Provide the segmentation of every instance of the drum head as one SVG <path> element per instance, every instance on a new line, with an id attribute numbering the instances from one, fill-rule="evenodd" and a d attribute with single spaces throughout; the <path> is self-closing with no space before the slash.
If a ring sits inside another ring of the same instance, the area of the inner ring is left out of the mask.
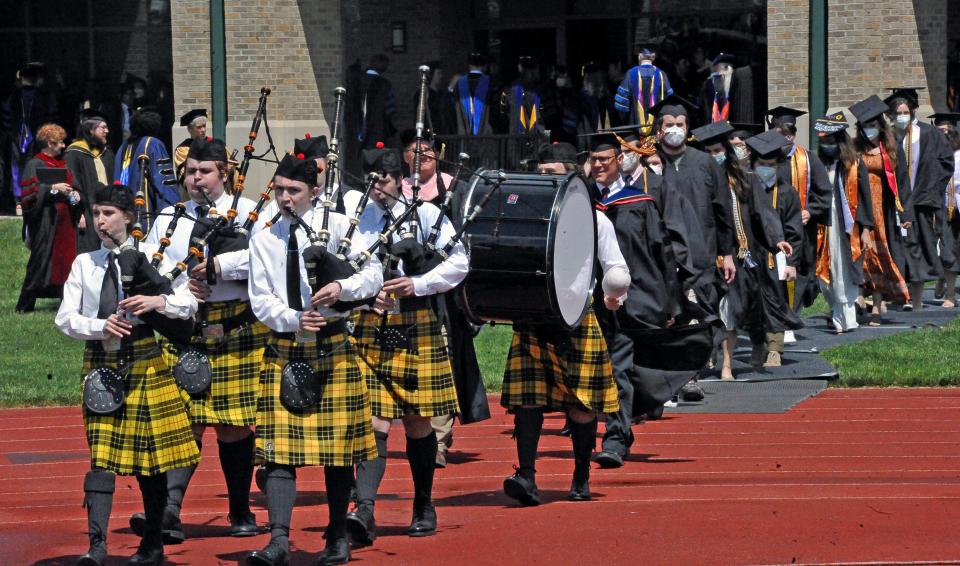
<path id="1" fill-rule="evenodd" d="M 596 245 L 595 213 L 589 192 L 584 182 L 578 177 L 572 177 L 556 205 L 553 230 L 553 244 L 550 250 L 554 291 L 562 319 L 571 328 L 577 325 L 586 313 L 592 293 L 592 284 L 594 276 Z"/>

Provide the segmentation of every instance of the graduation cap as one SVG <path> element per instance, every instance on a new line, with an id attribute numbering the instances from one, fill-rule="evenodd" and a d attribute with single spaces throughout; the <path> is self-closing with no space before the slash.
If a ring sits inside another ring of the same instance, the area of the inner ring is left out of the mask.
<path id="1" fill-rule="evenodd" d="M 275 172 L 275 176 L 281 176 L 294 181 L 304 182 L 308 187 L 312 187 L 316 185 L 317 170 L 315 160 L 303 157 L 302 154 L 287 153 L 282 159 Z"/>
<path id="2" fill-rule="evenodd" d="M 921 87 L 895 87 L 890 89 L 892 94 L 883 100 L 894 111 L 893 103 L 898 97 L 906 100 L 911 109 L 916 109 L 919 105 L 919 90 L 925 90 L 925 87 L 919 86 Z"/>
<path id="3" fill-rule="evenodd" d="M 295 139 L 294 146 L 294 154 L 303 154 L 306 159 L 326 158 L 329 152 L 329 148 L 326 137 L 322 135 L 317 137 L 312 137 L 308 132 L 303 139 Z"/>
<path id="4" fill-rule="evenodd" d="M 22 68 L 18 70 L 17 75 L 18 78 L 24 78 L 29 80 L 33 80 L 41 76 L 45 71 L 45 65 L 43 62 L 33 61 L 25 64 Z"/>
<path id="5" fill-rule="evenodd" d="M 374 149 L 362 150 L 363 168 L 363 173 L 369 173 L 374 172 L 378 173 L 399 174 L 401 170 L 401 161 L 399 153 L 394 149 L 384 148 L 378 141 L 378 147 Z"/>
<path id="6" fill-rule="evenodd" d="M 692 113 L 695 113 L 698 108 L 697 105 L 675 94 L 671 94 L 649 109 L 649 113 L 658 116 L 668 115 L 671 116 L 688 116 Z"/>
<path id="7" fill-rule="evenodd" d="M 565 142 L 554 142 L 554 143 L 541 145 L 538 151 L 538 163 L 552 163 L 577 164 L 577 150 L 573 145 Z"/>
<path id="8" fill-rule="evenodd" d="M 78 122 L 82 123 L 89 120 L 96 120 L 100 121 L 107 122 L 107 120 L 103 113 L 98 110 L 91 108 L 86 108 L 81 110 L 78 114 Z"/>
<path id="9" fill-rule="evenodd" d="M 224 141 L 210 137 L 199 137 L 192 141 L 189 148 L 187 157 L 199 161 L 227 161 L 227 154 Z"/>
<path id="10" fill-rule="evenodd" d="M 629 142 L 636 142 L 640 140 L 640 125 L 626 125 L 598 131 L 601 133 L 610 133 L 615 134 L 624 141 Z"/>
<path id="11" fill-rule="evenodd" d="M 729 134 L 735 130 L 727 121 L 719 121 L 702 126 L 691 131 L 691 133 L 698 142 L 705 146 L 714 144 L 720 142 L 729 138 Z"/>
<path id="12" fill-rule="evenodd" d="M 634 47 L 637 49 L 638 55 L 648 57 L 652 57 L 656 55 L 659 47 L 656 43 L 644 41 L 645 42 L 637 42 Z"/>
<path id="13" fill-rule="evenodd" d="M 820 136 L 824 136 L 836 133 L 844 130 L 848 127 L 848 123 L 844 114 L 841 110 L 816 119 L 814 122 L 814 129 Z"/>
<path id="14" fill-rule="evenodd" d="M 733 130 L 730 132 L 729 137 L 737 137 L 743 140 L 763 132 L 765 128 L 762 124 L 744 123 L 731 123 Z"/>
<path id="15" fill-rule="evenodd" d="M 598 152 L 612 149 L 617 150 L 621 150 L 621 145 L 616 136 L 612 133 L 605 131 L 595 133 L 578 135 L 578 137 L 587 138 L 588 147 L 591 152 Z"/>
<path id="16" fill-rule="evenodd" d="M 887 105 L 876 95 L 871 96 L 850 106 L 850 111 L 856 118 L 859 123 L 869 122 L 886 113 L 889 109 Z"/>
<path id="17" fill-rule="evenodd" d="M 735 55 L 723 52 L 716 55 L 712 61 L 712 66 L 718 65 L 722 63 L 733 65 L 736 60 Z"/>
<path id="18" fill-rule="evenodd" d="M 94 204 L 114 206 L 127 211 L 133 211 L 133 191 L 129 188 L 118 181 L 111 185 L 100 184 L 95 190 L 94 197 Z"/>
<path id="19" fill-rule="evenodd" d="M 468 62 L 469 66 L 481 67 L 486 64 L 486 57 L 482 54 L 478 52 L 469 53 Z"/>
<path id="20" fill-rule="evenodd" d="M 770 117 L 767 124 L 771 126 L 795 125 L 797 117 L 807 114 L 807 112 L 783 106 L 778 106 L 778 107 L 768 110 L 765 115 Z"/>
<path id="21" fill-rule="evenodd" d="M 939 112 L 928 116 L 934 125 L 949 124 L 956 126 L 959 121 L 960 123 L 960 113 L 950 112 Z"/>
<path id="22" fill-rule="evenodd" d="M 766 159 L 773 157 L 777 157 L 781 155 L 781 149 L 792 144 L 789 140 L 776 130 L 769 130 L 747 139 L 746 143 L 755 153 L 758 157 Z"/>
<path id="23" fill-rule="evenodd" d="M 529 56 L 521 56 L 518 61 L 520 68 L 523 69 L 535 70 L 538 69 L 538 63 L 535 57 Z"/>
<path id="24" fill-rule="evenodd" d="M 181 127 L 186 127 L 190 125 L 196 117 L 208 117 L 207 109 L 192 109 L 180 117 L 179 123 Z"/>

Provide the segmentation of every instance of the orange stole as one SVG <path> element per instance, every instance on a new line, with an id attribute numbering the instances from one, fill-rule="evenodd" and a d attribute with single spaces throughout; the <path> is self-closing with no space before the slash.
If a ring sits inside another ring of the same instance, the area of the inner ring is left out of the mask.
<path id="1" fill-rule="evenodd" d="M 828 284 L 830 283 L 830 270 L 829 227 L 821 225 L 818 228 L 816 274 L 821 280 Z M 858 162 L 855 162 L 847 173 L 844 189 L 850 209 L 851 215 L 855 220 L 858 206 Z M 850 236 L 850 240 L 852 259 L 855 263 L 862 256 L 860 232 L 860 227 L 854 222 Z M 843 229 L 839 225 L 836 229 Z"/>

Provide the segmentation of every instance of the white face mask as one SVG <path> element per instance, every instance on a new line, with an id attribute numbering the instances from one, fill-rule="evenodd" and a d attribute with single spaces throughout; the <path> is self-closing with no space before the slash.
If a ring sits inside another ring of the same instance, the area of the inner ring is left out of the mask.
<path id="1" fill-rule="evenodd" d="M 746 160 L 749 156 L 749 151 L 745 148 L 741 146 L 735 146 L 734 149 L 738 161 Z"/>
<path id="2" fill-rule="evenodd" d="M 895 121 L 896 127 L 900 129 L 905 129 L 912 120 L 910 115 L 897 115 Z"/>
<path id="3" fill-rule="evenodd" d="M 684 142 L 686 138 L 686 133 L 684 128 L 677 126 L 668 127 L 664 132 L 663 141 L 668 145 L 675 148 L 681 146 Z"/>
<path id="4" fill-rule="evenodd" d="M 656 175 L 661 176 L 662 176 L 663 172 L 663 168 L 662 164 L 652 164 L 647 167 Z"/>
<path id="5" fill-rule="evenodd" d="M 623 161 L 621 167 L 622 170 L 627 173 L 633 173 L 636 169 L 639 164 L 639 155 L 631 151 L 627 151 L 623 153 Z"/>

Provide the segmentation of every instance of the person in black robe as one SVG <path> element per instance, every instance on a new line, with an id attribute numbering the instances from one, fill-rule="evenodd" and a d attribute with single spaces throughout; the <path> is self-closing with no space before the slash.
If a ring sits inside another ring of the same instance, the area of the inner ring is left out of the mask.
<path id="1" fill-rule="evenodd" d="M 68 146 L 64 154 L 67 165 L 73 180 L 72 186 L 80 192 L 82 215 L 78 221 L 77 230 L 78 237 L 77 250 L 78 255 L 101 248 L 100 239 L 96 232 L 92 212 L 92 205 L 98 187 L 105 185 L 112 185 L 115 157 L 113 152 L 108 145 L 109 128 L 105 117 L 97 112 L 88 110 L 81 112 L 76 140 Z"/>
<path id="2" fill-rule="evenodd" d="M 960 171 L 960 129 L 956 126 L 960 118 L 960 113 L 939 113 L 931 116 L 936 126 L 946 137 L 953 153 L 954 163 L 954 172 L 947 184 L 944 197 L 944 207 L 939 216 L 940 234 L 940 257 L 944 271 L 944 277 L 939 280 L 935 290 L 935 298 L 943 299 L 942 308 L 956 308 L 956 284 L 957 274 L 960 270 L 960 215 L 956 214 L 959 200 L 957 189 L 960 185 L 960 180 L 957 175 Z"/>
<path id="3" fill-rule="evenodd" d="M 446 122 L 445 114 L 446 96 L 442 64 L 438 59 L 424 63 L 429 68 L 426 95 L 426 106 L 424 116 L 424 127 L 437 134 L 444 134 L 449 132 L 450 128 Z M 416 109 L 419 103 L 419 82 L 418 87 L 412 94 L 412 107 Z"/>
<path id="4" fill-rule="evenodd" d="M 32 156 L 34 137 L 40 126 L 46 123 L 55 121 L 58 115 L 56 99 L 52 93 L 43 88 L 45 69 L 44 63 L 30 62 L 17 72 L 19 85 L 0 106 L 0 132 L 5 132 L 8 137 L 8 145 L 3 148 L 4 158 L 8 163 L 9 175 L 1 182 L 0 186 L 6 185 L 7 189 L 0 197 L 0 206 L 10 209 L 16 207 L 19 213 L 21 193 L 21 170 Z"/>
<path id="5" fill-rule="evenodd" d="M 76 225 L 80 217 L 81 194 L 71 186 L 71 176 L 62 157 L 67 134 L 62 127 L 54 124 L 45 124 L 36 132 L 37 143 L 43 148 L 27 162 L 22 171 L 21 182 L 25 240 L 31 251 L 15 312 L 33 312 L 37 297 L 58 298 L 62 297 L 62 288 L 68 277 L 72 263 L 77 254 Z"/>
<path id="6" fill-rule="evenodd" d="M 486 61 L 485 57 L 478 53 L 471 53 L 469 57 L 469 67 L 468 72 L 457 80 L 452 87 L 450 103 L 453 107 L 453 113 L 456 118 L 450 132 L 462 136 L 476 136 L 494 134 L 494 127 L 491 123 L 492 114 L 496 114 L 497 108 L 496 90 L 493 86 L 491 77 L 483 71 Z"/>
<path id="7" fill-rule="evenodd" d="M 939 227 L 936 220 L 944 205 L 943 190 L 953 174 L 953 156 L 945 137 L 934 127 L 917 119 L 918 95 L 915 88 L 898 88 L 886 100 L 894 121 L 897 139 L 906 156 L 906 165 L 910 194 L 908 204 L 912 206 L 915 218 L 912 228 L 907 231 L 907 277 L 911 297 L 910 310 L 922 308 L 923 287 L 926 281 L 933 281 L 942 277 L 943 271 L 937 247 Z"/>
<path id="8" fill-rule="evenodd" d="M 378 142 L 388 144 L 397 131 L 393 121 L 396 110 L 396 95 L 391 81 L 383 76 L 389 66 L 388 56 L 379 53 L 372 56 L 366 71 L 355 80 L 355 88 L 348 88 L 344 124 L 345 138 L 344 149 L 348 170 L 361 177 L 361 150 L 375 148 Z"/>
<path id="9" fill-rule="evenodd" d="M 621 467 L 635 438 L 631 429 L 634 415 L 642 415 L 663 405 L 690 376 L 684 376 L 679 384 L 669 381 L 661 371 L 644 369 L 635 359 L 657 351 L 651 344 L 639 341 L 636 335 L 668 328 L 681 313 L 678 297 L 677 269 L 668 234 L 652 196 L 640 189 L 626 184 L 620 170 L 622 159 L 620 144 L 612 134 L 602 133 L 590 137 L 592 190 L 598 203 L 598 209 L 605 213 L 614 225 L 618 243 L 631 275 L 631 282 L 625 303 L 615 314 L 598 306 L 603 304 L 602 287 L 594 301 L 595 311 L 606 339 L 620 399 L 619 412 L 608 414 L 601 450 L 594 459 L 602 467 Z"/>
<path id="10" fill-rule="evenodd" d="M 864 283 L 861 233 L 874 229 L 875 223 L 871 202 L 870 188 L 866 167 L 858 157 L 846 130 L 848 125 L 843 112 L 836 112 L 817 119 L 813 125 L 819 136 L 818 155 L 824 164 L 832 188 L 830 216 L 831 222 L 818 228 L 816 244 L 816 263 L 814 274 L 821 290 L 831 309 L 831 320 L 834 330 L 839 334 L 859 328 L 856 316 L 856 304 L 860 287 Z"/>
<path id="11" fill-rule="evenodd" d="M 832 189 L 825 167 L 816 154 L 796 143 L 796 119 L 807 112 L 780 106 L 767 112 L 769 128 L 778 130 L 791 144 L 786 150 L 786 157 L 779 166 L 779 179 L 790 183 L 798 192 L 803 230 L 803 242 L 798 252 L 797 277 L 788 293 L 789 305 L 798 313 L 804 308 L 813 304 L 819 289 L 815 275 L 817 256 L 817 235 L 821 226 L 829 226 L 831 222 L 830 207 Z"/>
<path id="12" fill-rule="evenodd" d="M 176 177 L 182 186 L 183 180 L 183 173 L 191 144 L 196 138 L 206 137 L 208 115 L 206 109 L 191 109 L 180 117 L 179 125 L 187 129 L 188 137 L 181 142 L 174 148 L 173 155 L 173 162 L 175 169 Z"/>
<path id="13" fill-rule="evenodd" d="M 754 106 L 752 69 L 748 66 L 737 68 L 733 66 L 736 60 L 732 54 L 720 53 L 712 61 L 712 73 L 703 84 L 700 95 L 702 113 L 705 124 L 724 120 L 739 123 L 754 123 Z"/>
<path id="14" fill-rule="evenodd" d="M 778 178 L 780 163 L 784 160 L 783 149 L 790 146 L 790 142 L 779 132 L 771 130 L 748 139 L 747 143 L 752 152 L 752 170 L 761 183 L 763 193 L 762 198 L 767 200 L 777 212 L 787 245 L 780 249 L 784 256 L 785 267 L 781 271 L 777 254 L 771 251 L 755 259 L 759 265 L 758 286 L 763 305 L 764 319 L 761 324 L 747 324 L 753 349 L 751 359 L 753 366 L 780 367 L 784 346 L 784 331 L 802 328 L 803 324 L 796 312 L 789 306 L 788 291 L 790 283 L 795 281 L 803 242 L 803 227 L 800 210 L 799 196 L 790 183 Z"/>
<path id="15" fill-rule="evenodd" d="M 591 60 L 583 66 L 583 84 L 578 101 L 579 105 L 579 114 L 577 122 L 577 133 L 581 135 L 594 133 L 614 127 L 620 124 L 621 120 L 619 112 L 615 109 L 615 97 L 608 89 L 606 77 L 603 66 Z M 585 142 L 581 148 L 587 147 Z"/>
<path id="16" fill-rule="evenodd" d="M 694 135 L 704 148 L 723 168 L 729 182 L 728 195 L 734 220 L 734 233 L 737 244 L 735 257 L 737 272 L 734 281 L 726 285 L 725 294 L 720 303 L 720 316 L 726 331 L 723 342 L 723 356 L 720 375 L 722 380 L 734 380 L 731 363 L 737 340 L 737 329 L 764 329 L 767 325 L 769 305 L 763 300 L 764 293 L 761 289 L 765 279 L 760 259 L 789 248 L 784 239 L 782 224 L 757 175 L 742 167 L 730 139 L 734 127 L 722 120 L 694 130 Z"/>
<path id="17" fill-rule="evenodd" d="M 726 197 L 728 182 L 720 166 L 708 154 L 687 145 L 690 115 L 694 108 L 692 103 L 674 95 L 666 99 L 651 110 L 656 114 L 655 129 L 659 138 L 658 153 L 663 162 L 663 176 L 692 203 L 703 231 L 703 240 L 707 257 L 715 259 L 721 273 L 718 279 L 718 269 L 708 266 L 700 272 L 699 279 L 691 283 L 690 287 L 697 302 L 707 314 L 718 315 L 721 283 L 731 283 L 735 276 L 733 225 L 729 201 Z M 704 396 L 702 389 L 692 382 L 680 392 L 684 401 L 701 401 Z"/>
<path id="18" fill-rule="evenodd" d="M 538 137 L 543 133 L 546 127 L 543 115 L 544 92 L 540 83 L 540 69 L 537 60 L 528 56 L 524 56 L 519 59 L 518 67 L 520 75 L 516 81 L 502 90 L 500 98 L 500 113 L 506 125 L 506 132 L 515 135 Z"/>

